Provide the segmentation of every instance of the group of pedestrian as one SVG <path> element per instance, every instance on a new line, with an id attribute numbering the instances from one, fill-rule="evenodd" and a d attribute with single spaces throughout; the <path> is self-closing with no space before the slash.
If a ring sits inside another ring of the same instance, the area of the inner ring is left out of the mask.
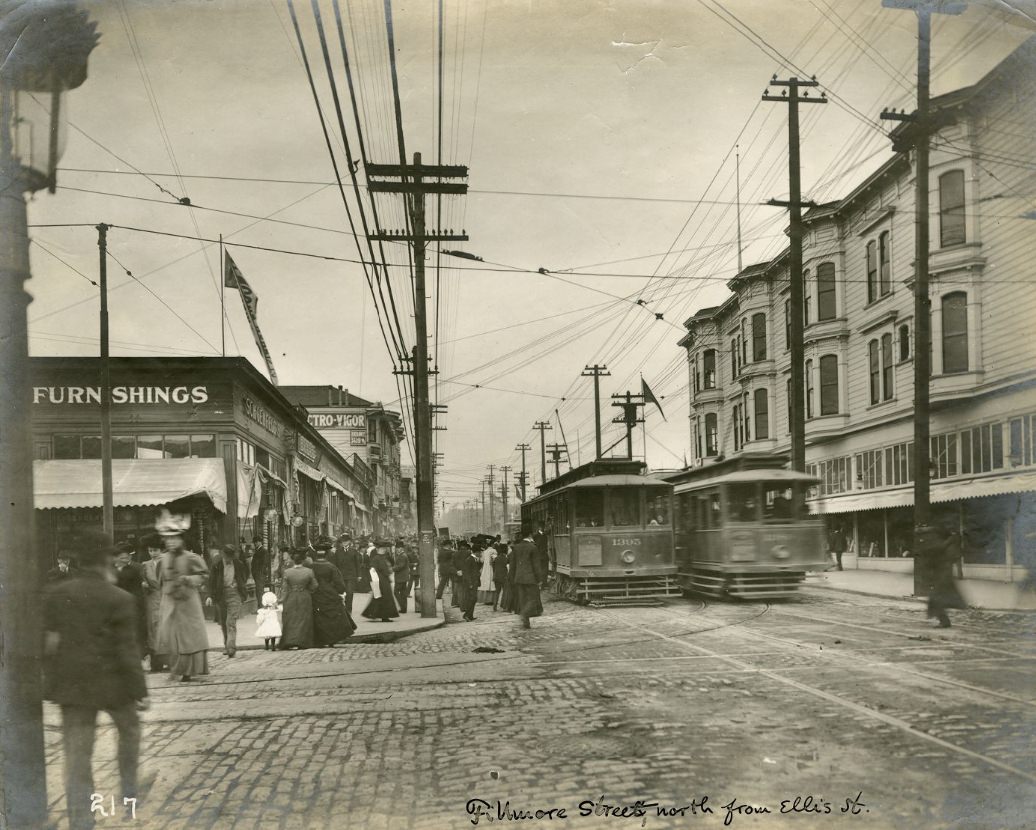
<path id="1" fill-rule="evenodd" d="M 500 536 L 477 535 L 470 540 L 458 540 L 455 547 L 445 544 L 439 547 L 439 581 L 436 591 L 437 598 L 442 599 L 447 586 L 451 587 L 451 605 L 460 609 L 464 622 L 474 621 L 476 606 L 480 603 L 492 607 L 493 611 L 501 610 L 519 615 L 523 628 L 531 628 L 530 619 L 543 614 L 540 587 L 546 584 L 547 574 L 546 545 L 538 546 L 530 529 L 524 528 L 522 533 L 509 544 L 502 541 Z"/>

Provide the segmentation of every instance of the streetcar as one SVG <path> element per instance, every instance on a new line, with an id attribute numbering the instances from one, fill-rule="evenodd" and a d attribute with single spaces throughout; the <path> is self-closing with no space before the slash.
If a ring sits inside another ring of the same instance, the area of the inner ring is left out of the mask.
<path id="1" fill-rule="evenodd" d="M 794 595 L 808 571 L 825 569 L 828 565 L 823 520 L 808 515 L 805 502 L 807 492 L 819 482 L 814 476 L 776 466 L 782 459 L 769 456 L 765 458 L 740 457 L 667 476 L 675 490 L 675 550 L 679 584 L 685 591 L 717 596 L 774 598 Z"/>
<path id="2" fill-rule="evenodd" d="M 662 598 L 680 595 L 673 553 L 672 484 L 647 474 L 644 462 L 614 459 L 599 459 L 571 470 L 539 487 L 540 494 L 522 505 L 522 522 L 534 529 L 542 526 L 546 534 L 551 574 L 557 594 L 570 600 L 595 605 L 657 604 Z"/>

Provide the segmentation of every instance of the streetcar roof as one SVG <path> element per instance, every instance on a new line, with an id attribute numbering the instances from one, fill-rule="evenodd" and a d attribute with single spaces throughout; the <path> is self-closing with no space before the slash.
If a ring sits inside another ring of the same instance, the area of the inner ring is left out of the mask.
<path id="1" fill-rule="evenodd" d="M 680 484 L 676 488 L 675 492 L 680 493 L 725 484 L 764 482 L 769 483 L 789 483 L 798 482 L 812 484 L 818 483 L 819 479 L 814 476 L 797 471 L 781 469 L 752 469 L 750 470 L 740 470 L 709 478 L 704 478 Z"/>
<path id="2" fill-rule="evenodd" d="M 613 474 L 588 477 L 574 482 L 563 489 L 576 488 L 601 487 L 639 486 L 661 486 L 672 487 L 669 483 L 661 479 L 649 476 L 622 474 Z"/>

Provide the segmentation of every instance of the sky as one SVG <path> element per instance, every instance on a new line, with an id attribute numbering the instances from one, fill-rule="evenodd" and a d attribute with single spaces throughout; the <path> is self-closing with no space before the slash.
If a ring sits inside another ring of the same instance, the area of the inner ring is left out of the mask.
<path id="1" fill-rule="evenodd" d="M 882 108 L 911 108 L 916 94 L 916 17 L 869 0 L 638 0 L 442 0 L 441 117 L 437 1 L 396 3 L 391 10 L 406 157 L 469 167 L 468 194 L 428 200 L 429 226 L 467 233 L 470 241 L 441 244 L 482 258 L 482 263 L 432 252 L 427 261 L 429 327 L 439 405 L 440 500 L 452 506 L 476 496 L 489 465 L 521 467 L 516 445 L 529 442 L 533 483 L 540 478 L 538 420 L 551 421 L 547 442 L 567 441 L 573 463 L 590 460 L 594 447 L 592 381 L 580 375 L 586 365 L 608 365 L 601 384 L 605 447 L 620 439 L 609 397 L 648 382 L 665 410 L 647 409 L 647 459 L 652 468 L 680 467 L 689 442 L 685 352 L 677 346 L 684 321 L 702 307 L 722 302 L 738 265 L 738 206 L 743 264 L 767 260 L 783 249 L 786 214 L 763 203 L 787 195 L 787 107 L 760 100 L 770 76 L 815 75 L 830 102 L 802 109 L 803 196 L 820 202 L 843 196 L 891 155 Z M 98 353 L 97 222 L 108 223 L 112 354 L 137 355 L 243 355 L 266 371 L 235 291 L 220 306 L 220 238 L 259 298 L 258 319 L 282 384 L 334 384 L 410 415 L 397 352 L 414 347 L 413 293 L 406 247 L 386 242 L 387 278 L 370 283 L 360 258 L 369 260 L 311 2 L 296 0 L 294 8 L 345 191 L 338 187 L 286 0 L 110 0 L 85 4 L 102 32 L 84 85 L 68 94 L 66 141 L 55 194 L 37 193 L 31 200 L 30 350 L 38 356 Z M 343 0 L 341 19 L 368 161 L 400 162 L 383 0 Z M 937 16 L 933 39 L 933 95 L 972 84 L 1034 32 L 1026 17 L 983 0 L 959 16 Z M 359 159 L 359 144 L 332 0 L 318 0 L 351 153 Z M 404 228 L 400 196 L 374 196 L 381 228 Z M 398 322 L 401 346 L 382 331 Z M 359 188 L 366 215 L 373 224 L 371 199 Z M 361 236 L 352 236 L 346 204 Z M 645 453 L 639 429 L 634 454 Z"/>

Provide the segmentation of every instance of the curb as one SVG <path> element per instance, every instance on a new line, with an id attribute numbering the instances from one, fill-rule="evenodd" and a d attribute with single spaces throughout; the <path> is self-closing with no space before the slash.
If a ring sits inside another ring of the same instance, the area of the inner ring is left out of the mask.
<path id="1" fill-rule="evenodd" d="M 381 632 L 359 635 L 353 635 L 336 645 L 346 646 L 358 643 L 389 643 L 397 641 L 414 634 L 435 630 L 446 625 L 446 620 L 430 620 L 428 625 L 404 630 L 388 630 Z M 266 650 L 264 646 L 255 644 L 240 645 L 236 648 L 236 652 Z M 222 653 L 225 649 L 221 646 L 211 646 L 205 651 Z"/>
<path id="2" fill-rule="evenodd" d="M 910 595 L 893 595 L 882 593 L 861 591 L 848 588 L 844 588 L 831 585 L 817 584 L 810 584 L 806 582 L 803 587 L 808 587 L 831 591 L 846 593 L 859 596 L 876 597 L 925 604 L 927 599 Z"/>

